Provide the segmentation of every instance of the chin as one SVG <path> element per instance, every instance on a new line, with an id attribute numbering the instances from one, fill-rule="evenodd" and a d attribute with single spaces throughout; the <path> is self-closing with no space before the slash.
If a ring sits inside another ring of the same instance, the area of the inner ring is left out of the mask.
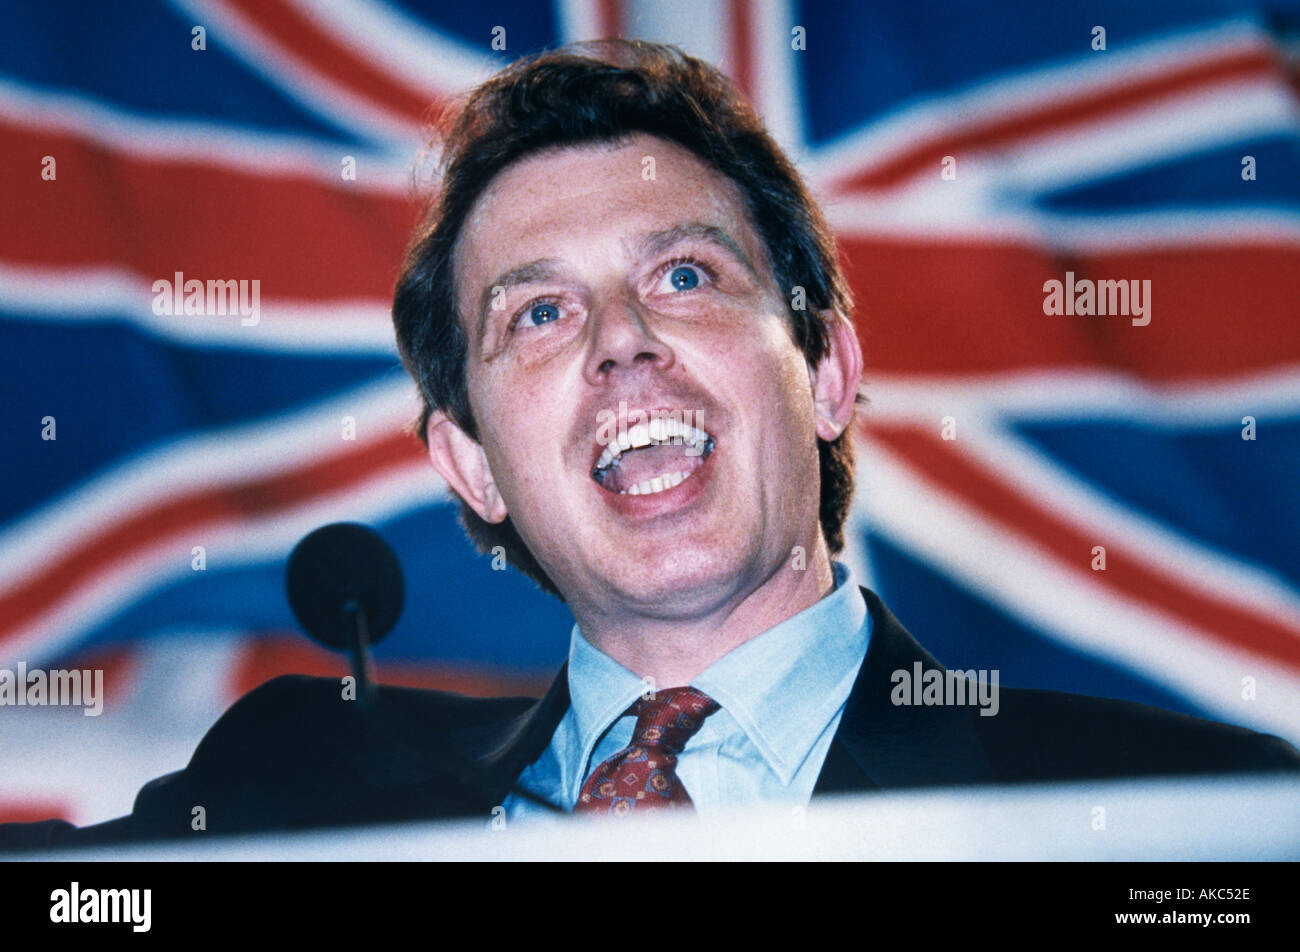
<path id="1" fill-rule="evenodd" d="M 607 568 L 602 574 L 606 588 L 618 594 L 618 600 L 643 606 L 651 614 L 662 612 L 673 614 L 683 611 L 700 612 L 725 599 L 737 581 L 747 570 L 748 562 L 736 556 L 745 549 L 738 539 L 733 545 L 721 544 L 715 536 L 706 547 L 687 548 L 677 545 L 667 552 L 662 550 L 637 557 L 625 549 L 603 565 Z"/>

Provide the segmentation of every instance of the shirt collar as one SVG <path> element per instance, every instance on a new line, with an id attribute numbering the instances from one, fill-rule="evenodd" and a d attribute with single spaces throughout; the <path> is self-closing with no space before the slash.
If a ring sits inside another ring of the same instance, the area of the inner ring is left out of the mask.
<path id="1" fill-rule="evenodd" d="M 633 673 L 590 644 L 575 624 L 572 629 L 567 678 L 576 729 L 577 750 L 574 757 L 568 758 L 570 764 L 582 775 L 601 736 L 650 686 Z"/>
<path id="2" fill-rule="evenodd" d="M 846 698 L 865 654 L 870 632 L 870 617 L 851 570 L 844 563 L 833 562 L 835 589 L 820 601 L 734 649 L 692 680 L 691 685 L 713 697 L 735 720 L 782 782 L 788 784 Z M 577 763 L 585 764 L 605 730 L 651 686 L 590 644 L 575 624 L 571 637 L 568 679 L 581 753 Z"/>

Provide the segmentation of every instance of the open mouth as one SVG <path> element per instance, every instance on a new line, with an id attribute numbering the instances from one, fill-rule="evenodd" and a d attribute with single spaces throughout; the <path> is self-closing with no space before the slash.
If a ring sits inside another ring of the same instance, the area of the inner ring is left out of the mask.
<path id="1" fill-rule="evenodd" d="M 670 416 L 622 429 L 604 449 L 596 461 L 591 477 L 600 486 L 610 492 L 622 495 L 648 495 L 667 491 L 687 480 L 702 466 L 714 449 L 716 441 L 709 433 Z"/>

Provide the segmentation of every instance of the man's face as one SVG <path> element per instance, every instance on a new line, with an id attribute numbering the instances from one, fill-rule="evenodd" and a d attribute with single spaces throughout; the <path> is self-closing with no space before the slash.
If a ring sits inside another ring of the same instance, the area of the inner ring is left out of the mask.
<path id="1" fill-rule="evenodd" d="M 812 552 L 819 533 L 817 435 L 809 368 L 791 336 L 783 289 L 777 288 L 736 186 L 680 147 L 648 135 L 635 135 L 620 145 L 590 145 L 534 154 L 505 169 L 478 200 L 463 229 L 455 256 L 457 305 L 469 342 L 468 387 L 485 463 L 479 483 L 495 483 L 479 513 L 495 521 L 507 514 L 575 611 L 641 612 L 662 617 L 707 610 L 758 585 L 781 569 L 797 544 Z M 669 443 L 637 448 L 615 443 L 621 430 L 637 443 L 639 415 L 680 420 L 701 432 L 649 429 Z"/>

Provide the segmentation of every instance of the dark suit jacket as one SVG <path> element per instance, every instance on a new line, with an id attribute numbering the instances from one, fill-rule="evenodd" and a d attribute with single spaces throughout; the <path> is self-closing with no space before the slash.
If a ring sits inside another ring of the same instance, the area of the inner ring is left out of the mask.
<path id="1" fill-rule="evenodd" d="M 544 751 L 569 704 L 566 669 L 561 669 L 544 698 L 477 699 L 433 691 L 383 686 L 368 714 L 342 697 L 339 680 L 298 676 L 277 677 L 241 698 L 207 733 L 185 769 L 149 782 L 139 793 L 130 816 L 80 830 L 61 820 L 0 827 L 0 848 L 88 845 L 138 839 L 192 837 L 195 807 L 202 807 L 207 834 L 454 817 L 487 817 L 506 797 L 522 770 Z M 873 592 L 862 590 L 874 623 L 869 647 L 813 795 L 953 785 L 974 785 L 1167 775 L 1300 770 L 1300 754 L 1280 738 L 1134 703 L 1047 691 L 1001 688 L 997 715 L 981 716 L 975 706 L 894 706 L 892 672 L 944 668 L 909 635 Z"/>

